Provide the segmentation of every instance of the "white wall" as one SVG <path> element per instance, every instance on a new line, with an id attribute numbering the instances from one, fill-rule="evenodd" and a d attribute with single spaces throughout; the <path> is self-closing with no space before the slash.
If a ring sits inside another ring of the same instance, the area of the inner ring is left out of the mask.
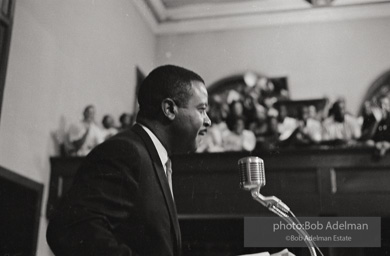
<path id="1" fill-rule="evenodd" d="M 0 123 L 0 165 L 45 185 L 44 205 L 42 211 L 40 237 L 37 255 L 43 256 L 50 255 L 45 238 L 46 222 L 45 211 L 48 183 L 50 170 L 49 157 L 55 153 L 53 141 L 50 134 L 59 128 L 81 118 L 82 109 L 88 104 L 96 104 L 99 122 L 103 114 L 110 113 L 117 117 L 124 111 L 132 112 L 136 79 L 135 67 L 138 66 L 147 73 L 154 65 L 155 37 L 129 0 L 69 0 L 65 1 L 55 0 L 17 0 L 6 83 Z"/>
<path id="2" fill-rule="evenodd" d="M 97 106 L 98 121 L 106 112 L 117 116 L 124 111 L 132 111 L 134 101 L 135 71 L 136 64 L 147 74 L 157 64 L 173 63 L 195 70 L 210 84 L 226 76 L 250 70 L 254 70 L 269 76 L 288 76 L 292 98 L 297 99 L 341 95 L 346 96 L 350 110 L 357 111 L 360 101 L 368 87 L 379 75 L 390 69 L 390 52 L 388 48 L 390 18 L 370 20 L 283 26 L 199 34 L 187 34 L 155 37 L 129 0 L 108 1 L 104 0 L 17 0 L 6 83 L 0 123 L 0 165 L 34 180 L 44 184 L 47 191 L 50 170 L 49 157 L 55 153 L 53 141 L 50 133 L 80 118 L 83 107 L 91 103 Z M 44 236 L 46 228 L 45 207 L 47 194 L 45 194 L 42 212 L 40 237 L 37 256 L 51 255 Z"/>
<path id="3" fill-rule="evenodd" d="M 390 18 L 377 19 L 357 20 L 350 21 L 277 26 L 243 30 L 207 33 L 160 36 L 157 43 L 157 60 L 158 64 L 167 63 L 174 63 L 192 68 L 205 78 L 206 83 L 210 84 L 224 77 L 252 70 L 271 77 L 280 76 L 287 76 L 292 99 L 314 98 L 328 96 L 332 99 L 338 96 L 345 96 L 347 100 L 347 107 L 352 113 L 357 113 L 362 99 L 368 88 L 377 77 L 390 69 L 389 34 Z"/>

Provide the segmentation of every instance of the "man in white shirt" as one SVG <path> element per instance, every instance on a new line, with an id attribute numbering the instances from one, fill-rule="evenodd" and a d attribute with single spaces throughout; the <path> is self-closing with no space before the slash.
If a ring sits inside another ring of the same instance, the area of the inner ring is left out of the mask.
<path id="1" fill-rule="evenodd" d="M 96 124 L 95 119 L 96 108 L 92 105 L 88 105 L 84 110 L 83 115 L 83 119 L 78 123 L 72 124 L 69 129 L 67 135 L 65 142 L 65 149 L 69 155 L 78 156 L 84 156 L 88 154 L 93 148 L 104 141 L 104 133 L 102 129 Z"/>

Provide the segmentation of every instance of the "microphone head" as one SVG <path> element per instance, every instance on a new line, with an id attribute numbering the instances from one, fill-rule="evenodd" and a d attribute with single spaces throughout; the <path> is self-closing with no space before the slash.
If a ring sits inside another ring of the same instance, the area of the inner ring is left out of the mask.
<path id="1" fill-rule="evenodd" d="M 264 186 L 266 184 L 264 168 L 264 162 L 261 158 L 251 156 L 253 157 L 249 157 L 241 158 L 238 162 L 238 164 L 240 176 L 240 187 L 245 190 L 250 190 L 258 188 L 259 189 Z"/>

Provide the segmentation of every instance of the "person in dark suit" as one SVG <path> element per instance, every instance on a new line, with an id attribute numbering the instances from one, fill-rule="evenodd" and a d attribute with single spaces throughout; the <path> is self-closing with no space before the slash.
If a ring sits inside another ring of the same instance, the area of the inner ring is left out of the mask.
<path id="1" fill-rule="evenodd" d="M 137 123 L 131 128 L 112 137 L 92 150 L 87 156 L 76 174 L 73 184 L 55 214 L 49 221 L 47 232 L 47 242 L 56 256 L 132 255 L 159 256 L 181 255 L 181 238 L 177 214 L 169 179 L 170 167 L 164 164 L 170 163 L 169 156 L 175 153 L 194 152 L 197 148 L 201 138 L 206 132 L 211 123 L 206 113 L 208 102 L 208 95 L 203 79 L 195 73 L 186 69 L 171 65 L 157 67 L 145 79 L 139 89 L 138 100 L 140 109 L 137 118 Z"/>

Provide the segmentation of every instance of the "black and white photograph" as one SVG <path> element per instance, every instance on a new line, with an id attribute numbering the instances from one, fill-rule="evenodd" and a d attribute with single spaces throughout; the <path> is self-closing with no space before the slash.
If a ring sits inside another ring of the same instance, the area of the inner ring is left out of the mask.
<path id="1" fill-rule="evenodd" d="M 390 255 L 390 86 L 390 0 L 0 0 L 0 256 L 359 256 Z"/>

